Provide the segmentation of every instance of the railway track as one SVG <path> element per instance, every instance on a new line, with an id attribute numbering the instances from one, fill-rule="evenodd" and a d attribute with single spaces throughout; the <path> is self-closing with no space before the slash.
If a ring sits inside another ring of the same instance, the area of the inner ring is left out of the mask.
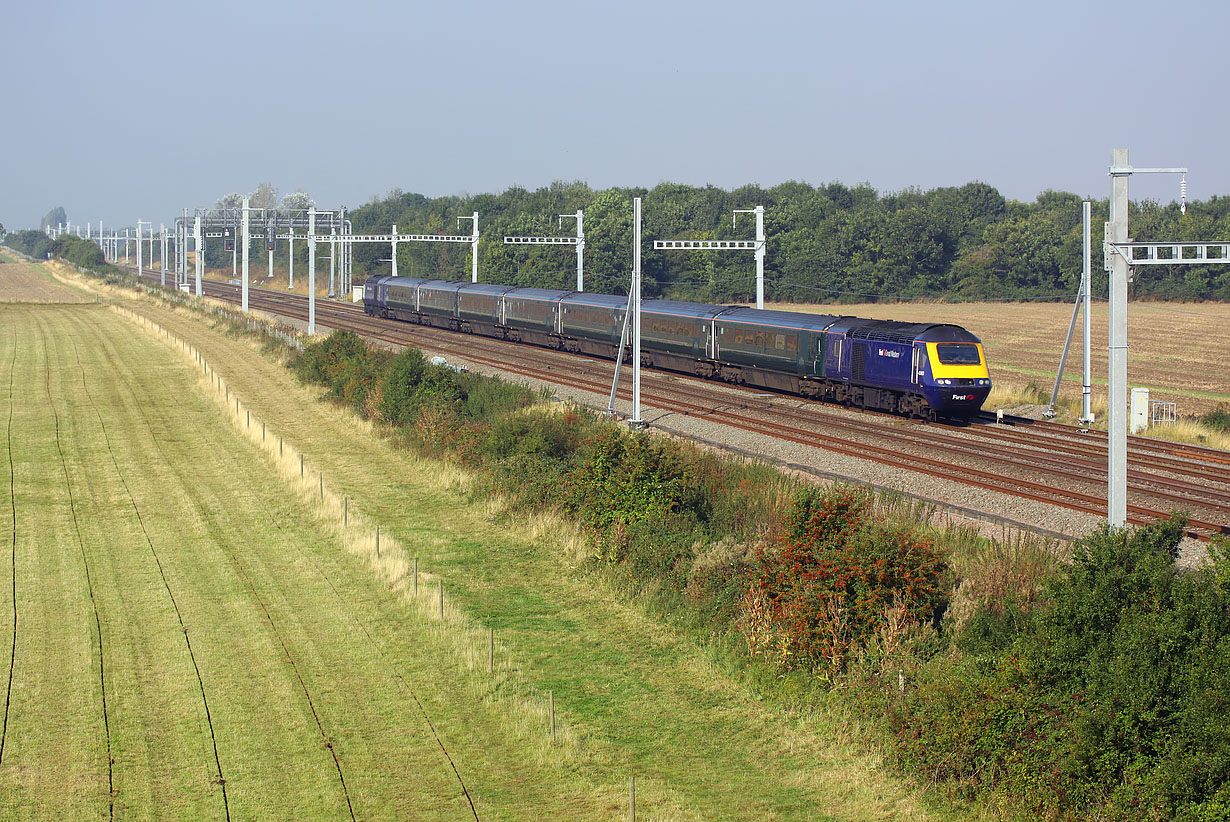
<path id="1" fill-rule="evenodd" d="M 851 411 L 803 399 L 662 372 L 648 371 L 642 385 L 642 401 L 666 413 L 706 419 L 740 430 L 993 491 L 1104 518 L 1105 514 L 1106 435 L 1047 422 L 1012 419 L 1011 424 L 958 426 L 910 421 L 889 415 Z M 1170 510 L 1187 510 L 1191 536 L 1207 541 L 1213 534 L 1230 534 L 1230 453 L 1132 436 L 1129 445 L 1129 523 L 1143 524 L 1168 516 Z M 317 299 L 317 321 L 325 326 L 350 329 L 384 343 L 424 347 L 483 366 L 555 384 L 564 384 L 603 396 L 609 394 L 612 365 L 583 356 L 367 316 L 357 305 Z M 254 309 L 299 320 L 307 319 L 306 296 L 249 288 L 249 305 Z M 206 280 L 206 295 L 230 302 L 239 302 L 238 286 Z M 630 389 L 621 388 L 619 397 L 630 398 Z"/>

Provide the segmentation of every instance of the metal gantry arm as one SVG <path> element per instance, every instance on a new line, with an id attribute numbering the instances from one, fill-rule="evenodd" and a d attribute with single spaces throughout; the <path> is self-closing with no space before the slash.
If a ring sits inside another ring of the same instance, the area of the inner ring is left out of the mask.
<path id="1" fill-rule="evenodd" d="M 347 234 L 344 238 L 345 244 L 362 243 L 372 243 L 389 244 L 392 249 L 392 274 L 397 276 L 396 251 L 397 244 L 403 242 L 425 242 L 466 243 L 472 246 L 472 280 L 477 283 L 477 269 L 479 233 L 477 229 L 478 219 L 478 211 L 469 216 L 459 216 L 456 220 L 470 219 L 474 221 L 475 228 L 472 234 L 466 235 L 422 234 L 405 234 L 397 232 L 397 226 L 393 224 L 391 234 Z M 277 235 L 279 239 L 306 239 L 310 242 L 329 241 L 329 235 L 320 235 L 310 234 L 306 237 L 294 234 L 292 229 L 290 234 Z"/>
<path id="2" fill-rule="evenodd" d="M 1107 241 L 1107 250 L 1118 254 L 1132 266 L 1150 265 L 1207 264 L 1230 263 L 1230 242 L 1130 242 L 1116 243 Z"/>
<path id="3" fill-rule="evenodd" d="M 472 233 L 471 237 L 472 249 L 472 283 L 478 283 L 478 256 L 480 235 L 479 230 L 478 212 L 474 211 L 471 216 L 461 216 L 457 217 L 458 228 L 460 228 L 460 221 L 464 219 L 468 219 L 472 220 Z"/>
<path id="4" fill-rule="evenodd" d="M 764 268 L 766 241 L 764 230 L 764 206 L 757 206 L 752 209 L 735 209 L 732 216 L 732 224 L 736 222 L 738 213 L 750 213 L 756 216 L 756 237 L 755 241 L 736 240 L 655 240 L 654 250 L 753 250 L 755 254 L 756 270 L 756 308 L 764 309 Z"/>
<path id="5" fill-rule="evenodd" d="M 558 215 L 561 227 L 563 218 L 575 218 L 577 222 L 577 233 L 575 237 L 541 236 L 504 236 L 504 244 L 570 245 L 577 246 L 577 291 L 584 292 L 584 272 L 583 263 L 585 240 L 583 225 L 583 210 L 579 209 L 575 214 L 562 214 Z"/>

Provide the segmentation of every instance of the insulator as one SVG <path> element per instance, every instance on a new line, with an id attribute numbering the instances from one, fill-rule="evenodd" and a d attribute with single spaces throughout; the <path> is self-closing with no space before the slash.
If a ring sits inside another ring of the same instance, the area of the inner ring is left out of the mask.
<path id="1" fill-rule="evenodd" d="M 1186 204 L 1187 190 L 1186 175 L 1183 175 L 1181 179 L 1181 214 L 1186 214 Z"/>

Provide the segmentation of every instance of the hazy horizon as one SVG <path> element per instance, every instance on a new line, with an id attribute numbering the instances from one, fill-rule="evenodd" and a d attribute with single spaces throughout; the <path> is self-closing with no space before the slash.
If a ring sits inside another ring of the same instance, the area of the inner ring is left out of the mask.
<path id="1" fill-rule="evenodd" d="M 1031 202 L 1047 188 L 1104 199 L 1111 149 L 1126 146 L 1135 166 L 1187 166 L 1190 200 L 1230 193 L 1221 132 L 1228 116 L 1219 100 L 1225 78 L 1216 46 L 1230 10 L 1223 2 L 1177 2 L 1164 10 L 1145 2 L 1037 3 L 1019 9 L 963 0 L 930 7 L 894 2 L 840 6 L 792 1 L 754 7 L 728 2 L 586 4 L 539 0 L 517 4 L 473 3 L 463 7 L 366 2 L 308 11 L 292 3 L 218 3 L 207 9 L 122 2 L 103 6 L 72 1 L 50 6 L 21 5 L 8 11 L 0 71 L 6 90 L 7 127 L 0 129 L 0 222 L 10 229 L 34 227 L 50 209 L 62 205 L 73 223 L 170 222 L 182 209 L 209 206 L 224 194 L 270 182 L 283 194 L 302 187 L 323 208 L 360 206 L 395 189 L 435 196 L 540 188 L 558 180 L 581 180 L 595 188 L 653 186 L 663 181 L 725 188 L 786 182 L 868 184 L 881 193 L 986 182 L 1011 199 Z M 1177 200 L 1180 180 L 1172 175 L 1136 175 L 1131 182 L 1132 199 Z"/>

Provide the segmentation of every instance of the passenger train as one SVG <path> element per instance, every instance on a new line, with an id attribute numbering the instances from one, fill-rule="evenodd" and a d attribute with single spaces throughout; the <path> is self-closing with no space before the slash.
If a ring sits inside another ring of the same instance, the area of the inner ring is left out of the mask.
<path id="1" fill-rule="evenodd" d="M 937 323 L 910 323 L 664 300 L 642 302 L 642 364 L 736 384 L 749 385 L 857 407 L 897 413 L 916 418 L 966 420 L 981 408 L 992 386 L 980 339 L 959 326 Z M 363 307 L 371 315 L 613 359 L 617 356 L 628 302 L 626 297 L 593 293 L 385 276 L 365 280 Z"/>

